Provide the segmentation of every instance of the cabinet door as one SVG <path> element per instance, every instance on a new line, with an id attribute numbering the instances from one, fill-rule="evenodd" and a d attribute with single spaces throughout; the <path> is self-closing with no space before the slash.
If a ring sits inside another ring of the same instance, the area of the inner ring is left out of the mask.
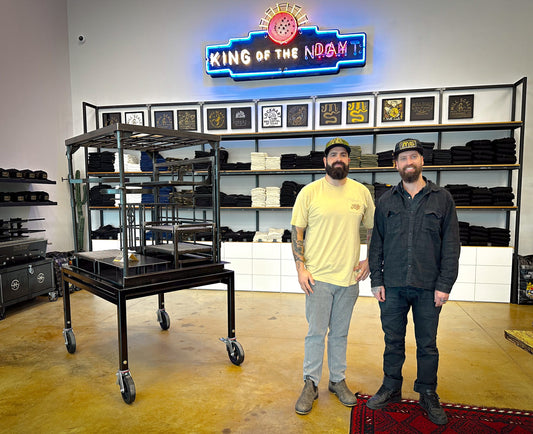
<path id="1" fill-rule="evenodd" d="M 50 290 L 54 286 L 53 275 L 53 267 L 52 263 L 47 263 L 39 265 L 29 265 L 27 270 L 28 274 L 28 283 L 29 289 L 33 297 L 34 296 L 39 295 Z"/>
<path id="2" fill-rule="evenodd" d="M 28 285 L 28 276 L 26 268 L 20 268 L 2 273 L 1 278 L 2 300 L 4 304 L 17 299 L 22 299 L 28 296 L 30 292 Z"/>

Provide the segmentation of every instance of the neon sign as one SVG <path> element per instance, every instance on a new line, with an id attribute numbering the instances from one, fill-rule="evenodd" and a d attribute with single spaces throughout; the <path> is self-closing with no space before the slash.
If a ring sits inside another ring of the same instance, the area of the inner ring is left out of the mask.
<path id="1" fill-rule="evenodd" d="M 206 73 L 214 77 L 229 76 L 236 80 L 288 77 L 297 76 L 338 73 L 340 68 L 355 67 L 363 67 L 366 63 L 366 33 L 340 34 L 338 30 L 319 30 L 317 26 L 299 27 L 302 23 L 307 21 L 307 16 L 301 14 L 299 7 L 283 3 L 277 5 L 277 10 L 267 9 L 267 19 L 262 19 L 260 26 L 268 30 L 250 32 L 247 37 L 231 39 L 227 44 L 206 46 Z"/>

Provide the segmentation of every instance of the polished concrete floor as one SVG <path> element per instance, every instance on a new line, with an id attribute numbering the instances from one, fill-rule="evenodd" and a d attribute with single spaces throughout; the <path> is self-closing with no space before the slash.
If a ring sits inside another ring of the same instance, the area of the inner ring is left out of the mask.
<path id="1" fill-rule="evenodd" d="M 245 351 L 245 362 L 240 366 L 232 365 L 219 338 L 227 335 L 226 291 L 186 290 L 166 295 L 166 307 L 171 319 L 171 329 L 162 332 L 156 320 L 156 296 L 128 301 L 129 364 L 137 391 L 136 401 L 130 405 L 124 403 L 114 379 L 118 364 L 116 307 L 84 291 L 72 293 L 72 317 L 77 346 L 75 355 L 66 351 L 62 335 L 63 321 L 62 299 L 52 303 L 45 297 L 8 308 L 6 319 L 0 322 L 0 433 L 157 433 L 161 432 L 212 433 L 348 433 L 351 412 L 327 391 L 327 368 L 319 388 L 319 396 L 310 415 L 300 416 L 293 411 L 302 386 L 301 372 L 306 324 L 304 313 L 304 294 L 236 293 L 236 334 Z M 439 339 L 441 358 L 438 391 L 443 401 L 459 403 L 533 410 L 533 355 L 504 339 L 504 329 L 533 329 L 533 307 L 490 303 L 449 302 L 442 312 Z M 347 381 L 353 391 L 374 394 L 381 384 L 381 359 L 383 344 L 376 299 L 360 297 L 355 307 L 349 338 Z M 410 328 L 403 391 L 404 398 L 419 398 L 412 390 L 415 368 L 412 332 Z"/>

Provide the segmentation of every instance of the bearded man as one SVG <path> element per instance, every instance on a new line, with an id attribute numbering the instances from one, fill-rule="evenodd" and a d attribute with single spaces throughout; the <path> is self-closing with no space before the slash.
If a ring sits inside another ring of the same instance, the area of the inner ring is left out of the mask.
<path id="1" fill-rule="evenodd" d="M 321 379 L 326 333 L 328 337 L 327 353 L 329 372 L 329 391 L 337 396 L 343 405 L 350 407 L 356 404 L 356 398 L 345 382 L 347 337 L 354 306 L 359 294 L 358 282 L 367 278 L 369 274 L 368 260 L 360 260 L 360 223 L 368 229 L 367 241 L 371 235 L 374 216 L 374 204 L 369 189 L 348 177 L 351 148 L 347 141 L 336 137 L 327 143 L 323 160 L 326 172 L 324 177 L 305 186 L 298 195 L 292 212 L 292 248 L 298 274 L 298 281 L 302 290 L 306 295 L 306 317 L 309 325 L 306 337 L 303 370 L 304 387 L 295 405 L 295 412 L 302 415 L 308 414 L 318 396 L 318 385 Z"/>
<path id="2" fill-rule="evenodd" d="M 383 357 L 383 383 L 377 393 L 367 401 L 367 406 L 374 410 L 382 409 L 390 403 L 401 401 L 402 378 L 402 367 L 405 360 L 405 340 L 408 311 L 412 309 L 417 351 L 417 377 L 414 383 L 414 391 L 420 394 L 420 404 L 427 413 L 429 419 L 436 424 L 444 425 L 448 420 L 436 393 L 439 356 L 437 345 L 437 331 L 440 313 L 447 300 L 457 277 L 460 248 L 459 228 L 455 205 L 450 193 L 422 176 L 423 159 L 423 147 L 417 139 L 404 139 L 396 144 L 394 154 L 396 168 L 402 180 L 399 184 L 381 196 L 376 207 L 373 235 L 369 250 L 372 292 L 379 303 L 385 346 Z"/>

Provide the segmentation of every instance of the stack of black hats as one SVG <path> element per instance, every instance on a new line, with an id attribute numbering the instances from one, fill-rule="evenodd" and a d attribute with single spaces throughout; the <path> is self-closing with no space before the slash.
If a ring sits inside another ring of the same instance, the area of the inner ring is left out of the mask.
<path id="1" fill-rule="evenodd" d="M 463 246 L 469 245 L 470 239 L 470 223 L 466 222 L 459 221 L 459 227 L 460 241 Z"/>
<path id="2" fill-rule="evenodd" d="M 468 142 L 467 141 L 466 146 L 472 150 L 472 163 L 477 165 L 482 164 L 492 164 L 495 158 L 495 154 L 491 140 L 472 140 Z"/>
<path id="3" fill-rule="evenodd" d="M 89 204 L 92 206 L 115 206 L 115 195 L 113 194 L 102 193 L 101 190 L 113 188 L 109 185 L 102 184 L 92 187 L 89 192 Z"/>
<path id="4" fill-rule="evenodd" d="M 423 152 L 424 164 L 427 165 L 433 165 L 433 153 L 435 145 L 435 143 L 433 142 L 421 142 L 421 144 L 423 148 Z"/>
<path id="5" fill-rule="evenodd" d="M 107 151 L 104 151 L 96 153 L 89 153 L 88 164 L 88 172 L 114 172 L 115 153 Z"/>
<path id="6" fill-rule="evenodd" d="M 472 163 L 472 149 L 466 146 L 452 146 L 451 149 L 452 164 L 457 165 L 467 165 Z"/>
<path id="7" fill-rule="evenodd" d="M 280 207 L 291 207 L 294 205 L 296 198 L 298 194 L 305 184 L 299 184 L 295 182 L 291 181 L 284 181 L 280 190 Z"/>
<path id="8" fill-rule="evenodd" d="M 496 206 L 513 206 L 513 200 L 515 196 L 512 191 L 512 187 L 491 187 L 490 190 L 492 194 L 492 204 Z"/>
<path id="9" fill-rule="evenodd" d="M 510 231 L 506 229 L 491 227 L 488 228 L 489 240 L 490 245 L 493 246 L 505 247 L 509 246 L 510 240 Z"/>
<path id="10" fill-rule="evenodd" d="M 377 153 L 378 159 L 377 161 L 378 167 L 388 167 L 393 166 L 394 157 L 393 156 L 393 152 L 394 151 L 391 150 L 387 151 L 379 152 Z"/>
<path id="11" fill-rule="evenodd" d="M 482 226 L 470 225 L 469 230 L 469 245 L 486 246 L 489 244 L 489 234 L 488 229 Z"/>
<path id="12" fill-rule="evenodd" d="M 471 204 L 474 206 L 490 206 L 493 204 L 492 199 L 492 192 L 486 187 L 472 187 L 472 199 Z"/>
<path id="13" fill-rule="evenodd" d="M 450 192 L 454 200 L 456 206 L 466 206 L 471 205 L 472 195 L 472 187 L 465 184 L 448 184 L 443 187 Z"/>
<path id="14" fill-rule="evenodd" d="M 499 164 L 515 164 L 517 160 L 516 155 L 516 141 L 512 136 L 507 138 L 502 138 L 493 140 L 492 144 L 494 152 L 494 163 Z"/>
<path id="15" fill-rule="evenodd" d="M 392 185 L 388 184 L 378 183 L 374 183 L 375 200 L 377 201 L 383 194 L 391 188 L 392 188 Z"/>
<path id="16" fill-rule="evenodd" d="M 437 166 L 450 165 L 452 164 L 451 150 L 449 149 L 438 149 L 433 151 L 433 160 L 432 164 Z"/>

